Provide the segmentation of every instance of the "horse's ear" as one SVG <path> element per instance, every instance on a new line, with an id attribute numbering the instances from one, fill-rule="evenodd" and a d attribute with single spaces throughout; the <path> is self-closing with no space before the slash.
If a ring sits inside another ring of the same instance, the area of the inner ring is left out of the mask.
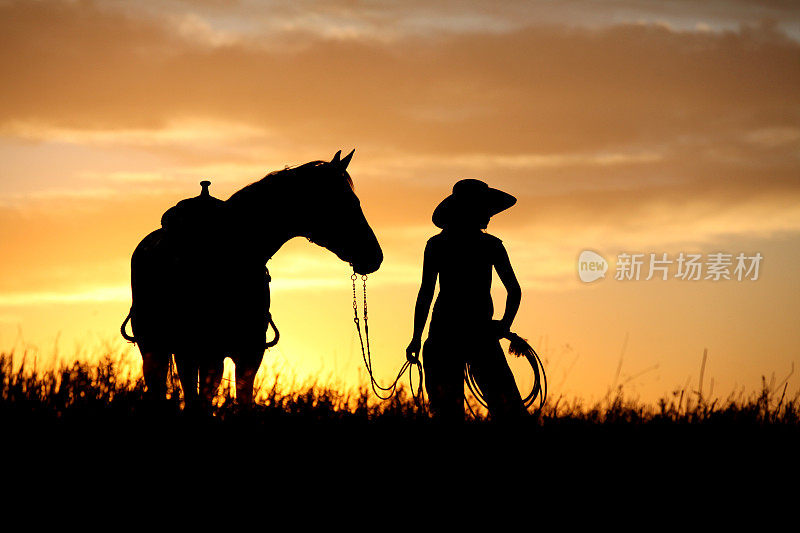
<path id="1" fill-rule="evenodd" d="M 348 155 L 341 160 L 340 165 L 342 171 L 346 170 L 347 167 L 355 151 L 355 149 L 353 149 Z"/>
<path id="2" fill-rule="evenodd" d="M 335 164 L 336 165 L 340 164 L 340 162 L 341 150 L 339 150 L 334 156 L 332 160 L 331 159 L 331 164 Z"/>

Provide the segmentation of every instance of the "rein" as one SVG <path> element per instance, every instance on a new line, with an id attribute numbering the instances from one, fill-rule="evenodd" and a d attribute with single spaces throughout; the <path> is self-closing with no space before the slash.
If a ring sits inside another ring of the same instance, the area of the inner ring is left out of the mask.
<path id="1" fill-rule="evenodd" d="M 397 392 L 399 381 L 404 373 L 409 370 L 409 383 L 414 401 L 418 402 L 422 399 L 423 371 L 421 362 L 417 360 L 416 362 L 405 361 L 392 384 L 387 387 L 381 386 L 374 377 L 372 365 L 369 339 L 368 320 L 367 291 L 366 284 L 368 275 L 361 275 L 362 285 L 363 315 L 364 331 L 362 336 L 361 321 L 358 315 L 358 305 L 356 289 L 356 282 L 359 276 L 354 272 L 351 277 L 353 292 L 353 302 L 354 322 L 360 341 L 362 357 L 369 376 L 372 389 L 376 396 L 384 401 L 389 400 Z M 416 366 L 419 380 L 418 387 L 416 391 L 413 385 L 412 373 L 409 369 L 412 365 Z"/>

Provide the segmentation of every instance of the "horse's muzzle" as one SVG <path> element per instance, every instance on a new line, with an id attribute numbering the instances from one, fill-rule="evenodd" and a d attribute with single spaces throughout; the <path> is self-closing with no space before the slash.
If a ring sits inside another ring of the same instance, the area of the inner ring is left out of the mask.
<path id="1" fill-rule="evenodd" d="M 363 275 L 370 274 L 378 270 L 382 263 L 383 259 L 383 254 L 381 249 L 377 242 L 375 244 L 375 249 L 370 253 L 353 260 L 351 263 L 356 274 Z"/>

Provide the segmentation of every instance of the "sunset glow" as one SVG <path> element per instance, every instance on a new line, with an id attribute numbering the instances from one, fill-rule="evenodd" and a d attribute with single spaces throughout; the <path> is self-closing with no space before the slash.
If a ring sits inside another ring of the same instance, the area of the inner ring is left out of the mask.
<path id="1" fill-rule="evenodd" d="M 437 232 L 430 215 L 459 178 L 475 177 L 518 197 L 517 205 L 493 218 L 487 231 L 503 240 L 523 289 L 522 306 L 512 329 L 532 342 L 546 363 L 552 396 L 599 398 L 616 385 L 649 402 L 680 388 L 697 390 L 702 353 L 708 349 L 704 388 L 719 397 L 759 388 L 762 375 L 780 384 L 800 361 L 800 278 L 800 7 L 743 0 L 662 3 L 641 0 L 538 2 L 395 2 L 17 1 L 0 1 L 0 213 L 0 350 L 34 351 L 42 361 L 76 356 L 106 344 L 139 354 L 118 336 L 130 304 L 130 255 L 140 239 L 160 225 L 161 214 L 180 200 L 198 194 L 201 179 L 211 180 L 211 194 L 222 199 L 274 170 L 356 150 L 349 169 L 365 215 L 385 251 L 383 266 L 367 280 L 371 345 L 377 378 L 389 382 L 405 359 L 426 240 Z M 261 375 L 271 382 L 277 374 L 351 387 L 363 382 L 364 372 L 352 315 L 351 269 L 331 253 L 300 238 L 288 242 L 268 264 L 272 279 L 272 313 L 281 331 L 281 342 L 266 355 Z M 763 255 L 758 280 L 695 280 L 667 279 L 614 280 L 618 254 L 718 254 Z M 595 250 L 611 264 L 605 279 L 585 284 L 578 278 L 578 255 Z M 495 313 L 501 315 L 505 294 L 495 278 Z M 530 379 L 522 362 L 511 361 L 520 384 Z M 800 377 L 791 375 L 787 394 L 797 393 Z"/>

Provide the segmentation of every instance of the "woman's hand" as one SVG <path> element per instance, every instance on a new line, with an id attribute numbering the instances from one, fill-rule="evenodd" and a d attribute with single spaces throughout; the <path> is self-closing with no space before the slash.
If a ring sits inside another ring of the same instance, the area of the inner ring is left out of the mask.
<path id="1" fill-rule="evenodd" d="M 510 325 L 506 324 L 504 321 L 492 320 L 492 331 L 493 335 L 499 339 L 503 338 L 507 338 L 510 334 Z"/>
<path id="2" fill-rule="evenodd" d="M 406 350 L 406 356 L 408 361 L 414 364 L 419 363 L 419 354 L 421 347 L 421 339 L 413 338 Z"/>

